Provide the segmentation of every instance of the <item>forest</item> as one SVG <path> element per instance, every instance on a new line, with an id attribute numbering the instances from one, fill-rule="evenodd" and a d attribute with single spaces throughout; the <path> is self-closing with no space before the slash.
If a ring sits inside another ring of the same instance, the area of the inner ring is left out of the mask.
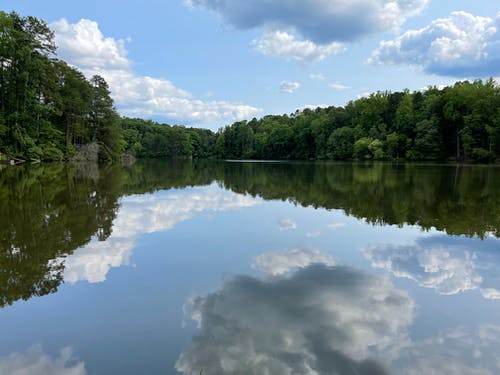
<path id="1" fill-rule="evenodd" d="M 30 160 L 67 160 L 74 154 L 78 145 L 95 142 L 100 145 L 100 160 L 115 160 L 121 155 L 124 145 L 119 116 L 114 108 L 107 83 L 101 76 L 94 76 L 88 79 L 82 73 L 65 62 L 56 58 L 56 48 L 53 33 L 45 22 L 33 17 L 22 17 L 15 13 L 0 12 L 0 151 L 12 157 L 18 157 Z"/>
<path id="2" fill-rule="evenodd" d="M 495 162 L 500 158 L 500 87 L 494 79 L 456 82 L 452 87 L 429 87 L 425 90 L 396 92 L 382 91 L 351 101 L 343 106 L 298 110 L 290 114 L 270 115 L 248 121 L 239 121 L 221 128 L 216 132 L 207 129 L 155 123 L 151 120 L 135 119 L 120 117 L 115 108 L 108 85 L 101 76 L 88 77 L 57 57 L 53 33 L 44 21 L 33 17 L 22 17 L 15 13 L 0 12 L 0 153 L 29 160 L 71 160 L 80 146 L 94 143 L 99 145 L 99 159 L 103 161 L 119 160 L 124 153 L 140 158 L 161 158 L 184 159 L 198 158 L 292 160 L 461 160 L 483 162 Z"/>
<path id="3" fill-rule="evenodd" d="M 490 79 L 485 82 L 481 80 L 458 82 L 452 87 L 439 88 L 430 87 L 423 91 L 380 92 L 349 102 L 346 106 L 309 109 L 282 116 L 266 116 L 259 120 L 237 122 L 220 130 L 216 135 L 215 153 L 218 158 L 242 159 L 279 159 L 312 160 L 325 159 L 340 160 L 359 159 L 392 160 L 397 159 L 420 160 L 475 160 L 481 162 L 492 162 L 500 156 L 500 89 L 494 80 Z"/>

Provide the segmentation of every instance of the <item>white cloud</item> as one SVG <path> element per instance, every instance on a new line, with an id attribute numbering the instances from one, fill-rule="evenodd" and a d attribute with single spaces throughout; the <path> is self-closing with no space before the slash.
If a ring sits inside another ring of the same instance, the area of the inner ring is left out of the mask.
<path id="1" fill-rule="evenodd" d="M 296 229 L 297 227 L 297 223 L 290 219 L 283 219 L 278 222 L 278 225 L 280 229 L 281 230 L 285 230 Z"/>
<path id="2" fill-rule="evenodd" d="M 252 40 L 252 44 L 257 52 L 267 56 L 279 57 L 300 62 L 315 62 L 323 60 L 330 55 L 343 51 L 344 47 L 339 43 L 335 42 L 323 45 L 316 44 L 309 40 L 297 41 L 294 36 L 286 32 L 278 31 L 264 33 L 260 38 Z"/>
<path id="3" fill-rule="evenodd" d="M 316 250 L 300 249 L 294 249 L 287 251 L 280 251 L 265 253 L 254 258 L 252 265 L 252 267 L 266 274 L 272 275 L 274 276 L 286 273 L 295 268 L 303 268 L 316 263 L 325 264 L 331 266 L 335 265 L 335 262 L 331 256 L 326 254 L 323 254 Z"/>
<path id="4" fill-rule="evenodd" d="M 4 357 L 0 357 L 0 374 L 5 375 L 86 375 L 85 366 L 83 362 L 74 360 L 71 348 L 64 348 L 61 352 L 59 357 L 53 358 L 43 353 L 40 345 L 36 345 L 28 349 L 26 353 L 15 353 Z"/>
<path id="5" fill-rule="evenodd" d="M 284 81 L 282 81 L 280 85 L 280 91 L 283 93 L 291 94 L 295 92 L 300 88 L 300 84 L 296 82 Z"/>
<path id="6" fill-rule="evenodd" d="M 292 30 L 300 36 L 317 44 L 328 44 L 334 41 L 351 41 L 366 35 L 389 30 L 401 26 L 407 19 L 420 13 L 430 0 L 280 0 L 263 0 L 242 2 L 241 0 L 184 0 L 189 6 L 205 8 L 219 13 L 226 23 L 241 29 L 258 28 L 269 30 Z"/>
<path id="7" fill-rule="evenodd" d="M 380 268 L 390 271 L 396 276 L 413 280 L 423 287 L 435 289 L 441 294 L 449 295 L 456 294 L 463 291 L 476 289 L 484 282 L 477 270 L 476 255 L 468 250 L 460 248 L 424 247 L 417 244 L 408 246 L 402 246 L 382 245 L 367 249 L 363 252 L 371 262 L 373 267 Z"/>
<path id="8" fill-rule="evenodd" d="M 500 300 L 500 290 L 499 290 L 492 288 L 483 288 L 485 289 L 481 289 L 481 294 L 487 299 L 489 299 Z"/>
<path id="9" fill-rule="evenodd" d="M 121 206 L 113 223 L 111 236 L 105 241 L 98 241 L 96 237 L 87 245 L 77 250 L 71 255 L 64 259 L 65 266 L 64 277 L 65 282 L 74 283 L 84 280 L 93 283 L 105 281 L 109 270 L 113 267 L 128 265 L 135 245 L 135 237 L 141 233 L 151 233 L 169 230 L 180 222 L 188 220 L 197 213 L 208 211 L 215 212 L 249 207 L 257 204 L 258 200 L 251 197 L 233 193 L 213 191 L 210 187 L 188 189 L 184 191 L 172 191 L 140 196 L 129 196 L 121 199 L 120 204 Z"/>
<path id="10" fill-rule="evenodd" d="M 413 320 L 414 303 L 405 292 L 395 289 L 387 279 L 376 277 L 345 267 L 330 267 L 325 265 L 315 264 L 298 270 L 294 273 L 267 279 L 239 276 L 228 278 L 220 290 L 191 300 L 191 316 L 199 324 L 199 331 L 193 339 L 191 347 L 181 354 L 176 364 L 176 369 L 183 374 L 199 374 L 202 368 L 205 375 L 236 374 L 271 374 L 275 375 L 302 374 L 324 375 L 329 374 L 384 374 L 388 373 L 375 358 L 389 358 L 408 344 L 407 329 Z"/>
<path id="11" fill-rule="evenodd" d="M 322 81 L 326 79 L 326 78 L 323 74 L 319 73 L 311 73 L 309 76 L 310 79 L 315 80 L 320 80 Z"/>
<path id="12" fill-rule="evenodd" d="M 127 52 L 125 47 L 126 41 L 122 39 L 105 38 L 99 29 L 97 22 L 86 19 L 81 19 L 77 24 L 70 24 L 66 19 L 62 19 L 51 24 L 51 28 L 55 31 L 55 41 L 60 53 L 64 54 L 64 57 L 74 65 L 88 69 L 130 69 L 131 63 L 127 57 Z"/>
<path id="13" fill-rule="evenodd" d="M 450 17 L 435 20 L 425 27 L 417 30 L 410 30 L 393 40 L 381 42 L 379 48 L 374 51 L 369 62 L 385 64 L 405 64 L 421 66 L 426 72 L 459 77 L 476 76 L 485 76 L 498 75 L 500 71 L 500 13 L 495 19 L 477 16 L 463 11 L 452 12 Z"/>
<path id="14" fill-rule="evenodd" d="M 350 88 L 351 87 L 342 84 L 338 82 L 334 83 L 332 83 L 328 86 L 331 88 L 335 90 L 346 90 Z"/>
<path id="15" fill-rule="evenodd" d="M 233 121 L 246 119 L 260 113 L 260 109 L 239 103 L 212 100 L 208 101 L 194 98 L 191 93 L 176 87 L 172 82 L 167 79 L 136 75 L 133 71 L 133 63 L 128 58 L 124 40 L 104 37 L 96 22 L 83 19 L 73 25 L 63 19 L 50 25 L 55 33 L 55 41 L 58 47 L 59 56 L 81 70 L 87 76 L 98 74 L 104 77 L 108 83 L 113 97 L 120 112 L 125 115 L 146 117 L 159 116 L 181 122 L 195 122 L 205 124 L 214 124 L 221 121 Z"/>
<path id="16" fill-rule="evenodd" d="M 319 231 L 312 231 L 314 232 L 309 232 L 305 235 L 309 238 L 315 238 L 320 236 L 321 234 L 321 232 Z"/>

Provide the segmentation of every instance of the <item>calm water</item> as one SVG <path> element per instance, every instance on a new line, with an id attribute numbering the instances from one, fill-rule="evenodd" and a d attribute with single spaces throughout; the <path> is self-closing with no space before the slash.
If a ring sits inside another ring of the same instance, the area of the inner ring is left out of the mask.
<path id="1" fill-rule="evenodd" d="M 311 164 L 305 163 L 184 163 L 152 162 L 123 167 L 45 165 L 0 169 L 0 374 L 15 374 L 194 374 L 214 375 L 237 374 L 500 374 L 500 168 L 479 166 Z"/>

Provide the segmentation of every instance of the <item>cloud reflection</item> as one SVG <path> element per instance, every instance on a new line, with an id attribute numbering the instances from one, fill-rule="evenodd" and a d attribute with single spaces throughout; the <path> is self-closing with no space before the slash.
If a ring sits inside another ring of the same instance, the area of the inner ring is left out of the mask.
<path id="1" fill-rule="evenodd" d="M 0 357 L 0 375 L 85 375 L 86 373 L 84 362 L 76 361 L 73 357 L 72 351 L 69 347 L 61 350 L 59 357 L 53 358 L 46 354 L 44 354 L 40 345 L 35 345 L 27 350 L 26 353 L 15 353 L 5 357 Z"/>
<path id="2" fill-rule="evenodd" d="M 443 334 L 420 341 L 402 351 L 401 356 L 395 365 L 397 373 L 405 375 L 494 375 L 500 373 L 500 355 L 498 350 L 500 346 L 500 326 L 489 324 L 484 324 L 476 328 L 460 327 Z"/>
<path id="3" fill-rule="evenodd" d="M 192 318 L 199 323 L 199 331 L 193 339 L 191 348 L 180 355 L 175 368 L 183 374 L 199 374 L 202 369 L 205 375 L 244 374 L 380 374 L 389 373 L 376 358 L 387 358 L 409 343 L 406 330 L 413 320 L 414 303 L 405 292 L 395 289 L 387 279 L 368 275 L 352 268 L 314 264 L 291 273 L 267 279 L 244 276 L 237 276 L 227 279 L 220 290 L 191 300 Z"/>
<path id="4" fill-rule="evenodd" d="M 381 268 L 389 271 L 398 277 L 408 278 L 415 281 L 421 286 L 437 290 L 440 294 L 451 295 L 464 291 L 478 288 L 482 282 L 482 278 L 477 272 L 475 263 L 476 255 L 469 250 L 456 248 L 452 251 L 448 248 L 437 247 L 429 248 L 415 244 L 406 246 L 381 245 L 364 250 L 365 254 L 375 268 Z"/>
<path id="5" fill-rule="evenodd" d="M 451 295 L 466 291 L 479 289 L 484 298 L 491 299 L 500 299 L 500 256 L 498 249 L 500 243 L 499 239 L 487 239 L 480 242 L 470 239 L 466 239 L 461 237 L 451 238 L 440 236 L 432 236 L 419 239 L 414 244 L 397 246 L 384 244 L 371 247 L 363 250 L 364 254 L 371 263 L 373 267 L 387 270 L 397 277 L 404 277 L 412 280 L 422 287 L 435 289 L 439 294 Z"/>
<path id="6" fill-rule="evenodd" d="M 287 272 L 294 268 L 303 268 L 315 263 L 320 263 L 331 266 L 335 265 L 335 262 L 330 255 L 323 254 L 316 250 L 300 249 L 294 249 L 287 251 L 279 251 L 266 253 L 256 257 L 253 262 L 252 267 L 266 274 L 276 276 Z"/>
<path id="7" fill-rule="evenodd" d="M 298 227 L 297 223 L 290 219 L 283 219 L 278 222 L 278 225 L 280 229 L 281 230 L 288 230 L 295 229 Z"/>
<path id="8" fill-rule="evenodd" d="M 214 189 L 210 187 L 203 187 L 174 191 L 162 192 L 146 195 L 135 195 L 122 198 L 120 202 L 121 206 L 113 223 L 113 231 L 110 237 L 105 241 L 99 241 L 96 237 L 87 245 L 77 250 L 65 260 L 64 280 L 73 283 L 84 280 L 92 283 L 104 281 L 111 268 L 129 264 L 130 257 L 135 246 L 135 238 L 141 233 L 151 233 L 169 230 L 179 223 L 188 220 L 198 213 L 208 211 L 213 212 L 230 210 L 253 206 L 260 201 L 248 196 Z"/>

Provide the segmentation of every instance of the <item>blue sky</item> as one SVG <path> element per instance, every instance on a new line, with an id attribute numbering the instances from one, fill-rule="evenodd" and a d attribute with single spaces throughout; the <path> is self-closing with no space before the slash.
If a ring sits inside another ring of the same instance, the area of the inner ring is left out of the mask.
<path id="1" fill-rule="evenodd" d="M 500 77 L 500 4 L 490 0 L 350 0 L 257 0 L 249 2 L 238 0 L 142 0 L 88 0 L 84 2 L 54 0 L 3 0 L 1 9 L 38 17 L 47 21 L 55 31 L 59 56 L 89 75 L 99 73 L 108 80 L 119 113 L 133 117 L 152 118 L 159 121 L 207 127 L 215 129 L 238 120 L 272 114 L 290 113 L 307 106 L 344 105 L 350 100 L 378 90 L 417 90 L 430 85 L 446 85 L 462 79 Z"/>

